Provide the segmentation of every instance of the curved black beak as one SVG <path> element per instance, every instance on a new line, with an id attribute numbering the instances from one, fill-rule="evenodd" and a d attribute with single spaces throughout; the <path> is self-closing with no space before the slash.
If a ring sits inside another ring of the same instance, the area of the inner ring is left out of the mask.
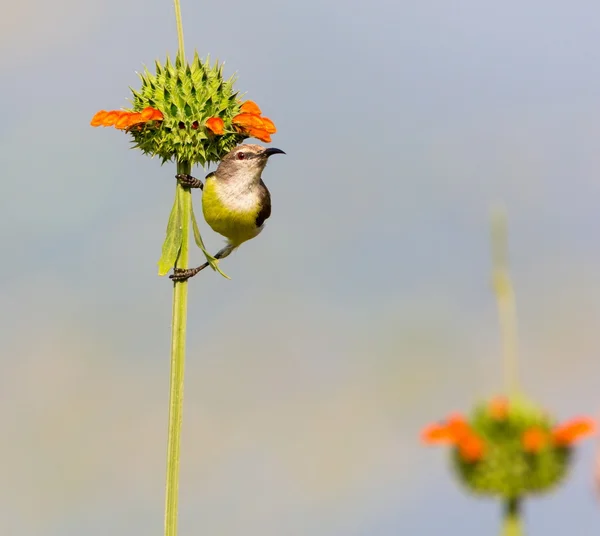
<path id="1" fill-rule="evenodd" d="M 271 155 L 278 154 L 286 154 L 283 150 L 276 148 L 266 148 L 263 153 L 266 157 L 270 157 Z"/>

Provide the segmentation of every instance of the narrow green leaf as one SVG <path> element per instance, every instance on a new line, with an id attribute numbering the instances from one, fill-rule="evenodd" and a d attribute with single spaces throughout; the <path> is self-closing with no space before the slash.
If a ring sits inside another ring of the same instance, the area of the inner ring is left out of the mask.
<path id="1" fill-rule="evenodd" d="M 192 206 L 191 212 L 191 216 L 193 232 L 195 241 L 197 245 L 202 251 L 206 258 L 211 268 L 227 279 L 232 279 L 224 273 L 218 266 L 219 262 L 215 257 L 208 253 L 204 245 L 202 238 L 200 234 L 199 229 L 195 215 Z"/>
<path id="2" fill-rule="evenodd" d="M 165 240 L 162 247 L 162 255 L 158 262 L 159 270 L 158 269 L 159 276 L 164 276 L 173 268 L 181 247 L 183 238 L 182 229 L 182 221 L 181 208 L 179 202 L 179 196 L 176 195 L 175 200 L 168 222 Z"/>

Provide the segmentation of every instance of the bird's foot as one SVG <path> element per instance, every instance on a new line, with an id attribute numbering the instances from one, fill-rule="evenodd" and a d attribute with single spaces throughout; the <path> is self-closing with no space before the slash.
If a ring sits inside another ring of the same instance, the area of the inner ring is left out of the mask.
<path id="1" fill-rule="evenodd" d="M 189 188 L 198 188 L 203 189 L 203 185 L 202 181 L 188 174 L 177 174 L 175 177 L 182 186 Z"/>
<path id="2" fill-rule="evenodd" d="M 174 268 L 173 274 L 168 277 L 174 282 L 182 282 L 186 281 L 197 274 L 202 270 L 208 266 L 208 262 L 198 267 L 186 269 Z"/>

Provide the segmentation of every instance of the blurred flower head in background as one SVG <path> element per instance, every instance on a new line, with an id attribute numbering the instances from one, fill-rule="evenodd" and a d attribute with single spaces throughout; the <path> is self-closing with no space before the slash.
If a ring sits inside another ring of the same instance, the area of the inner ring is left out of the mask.
<path id="1" fill-rule="evenodd" d="M 521 498 L 529 494 L 545 492 L 556 486 L 567 476 L 575 443 L 595 432 L 595 423 L 590 417 L 581 417 L 559 424 L 547 412 L 520 396 L 507 397 L 499 396 L 475 406 L 469 418 L 454 413 L 442 422 L 429 425 L 422 431 L 422 440 L 427 444 L 446 444 L 452 447 L 452 458 L 455 475 L 467 488 L 475 493 L 499 497 L 506 499 Z"/>

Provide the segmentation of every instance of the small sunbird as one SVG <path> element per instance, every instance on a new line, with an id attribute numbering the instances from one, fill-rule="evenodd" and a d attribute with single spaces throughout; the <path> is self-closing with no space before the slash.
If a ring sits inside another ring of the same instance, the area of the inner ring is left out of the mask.
<path id="1" fill-rule="evenodd" d="M 257 236 L 263 230 L 264 224 L 271 214 L 271 200 L 270 193 L 261 177 L 269 157 L 275 154 L 287 154 L 278 148 L 267 148 L 252 144 L 243 144 L 238 146 L 224 156 L 215 171 L 208 174 L 205 179 L 205 184 L 190 175 L 180 174 L 175 177 L 183 187 L 202 189 L 202 207 L 205 220 L 213 230 L 227 238 L 227 245 L 213 256 L 218 259 L 223 259 L 243 243 Z M 175 268 L 170 278 L 174 281 L 184 281 L 195 275 L 208 266 L 207 262 L 195 268 L 185 269 Z"/>

